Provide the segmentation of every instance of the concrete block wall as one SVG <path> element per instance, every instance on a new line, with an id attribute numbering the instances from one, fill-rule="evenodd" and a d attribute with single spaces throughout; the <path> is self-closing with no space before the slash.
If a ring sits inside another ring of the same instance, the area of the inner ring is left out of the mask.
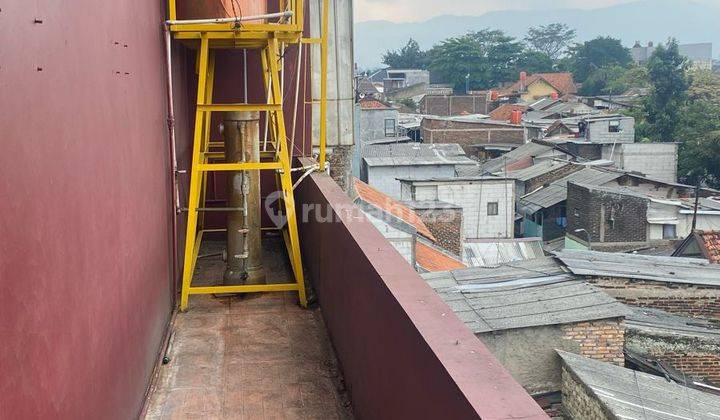
<path id="1" fill-rule="evenodd" d="M 667 312 L 697 318 L 709 319 L 720 322 L 720 287 L 707 286 L 677 283 L 657 282 L 653 281 L 611 277 L 590 277 L 588 281 L 623 303 L 635 306 L 661 309 Z"/>
<path id="2" fill-rule="evenodd" d="M 544 185 L 557 180 L 564 177 L 576 172 L 582 169 L 582 166 L 576 165 L 566 165 L 525 182 L 525 192 L 531 192 Z"/>
<path id="3" fill-rule="evenodd" d="M 636 353 L 662 361 L 696 380 L 706 381 L 720 386 L 720 341 L 676 334 L 651 333 L 647 331 L 630 328 L 626 334 L 626 348 Z"/>
<path id="4" fill-rule="evenodd" d="M 629 117 L 619 119 L 620 132 L 610 132 L 610 122 L 615 120 L 608 119 L 606 120 L 592 120 L 588 122 L 588 125 L 586 137 L 588 141 L 595 143 L 611 143 L 615 142 L 620 143 L 633 143 L 635 140 L 635 125 L 634 118 Z"/>
<path id="5" fill-rule="evenodd" d="M 445 164 L 443 165 L 424 165 L 402 166 L 376 166 L 372 167 L 366 165 L 367 183 L 373 187 L 395 199 L 400 199 L 401 195 L 401 188 L 399 178 L 417 179 L 438 178 L 446 178 L 455 176 L 455 164 Z"/>
<path id="6" fill-rule="evenodd" d="M 584 229 L 588 232 L 591 242 L 604 242 L 608 243 L 619 242 L 647 242 L 647 200 L 637 197 L 590 190 L 586 187 L 568 182 L 567 211 L 567 232 L 573 232 L 577 229 Z M 580 239 L 588 239 L 584 237 Z"/>
<path id="7" fill-rule="evenodd" d="M 458 256 L 462 256 L 462 246 L 464 237 L 463 232 L 463 212 L 461 208 L 416 209 L 414 210 L 422 220 L 437 240 L 437 245 L 449 252 Z"/>
<path id="8" fill-rule="evenodd" d="M 396 131 L 397 133 L 398 109 L 360 109 L 359 138 L 361 144 L 369 141 L 386 138 L 385 125 L 385 120 L 391 119 L 395 121 Z"/>
<path id="9" fill-rule="evenodd" d="M 561 325 L 566 339 L 575 341 L 580 344 L 579 353 L 583 356 L 601 361 L 615 364 L 619 366 L 623 366 L 625 360 L 623 351 L 625 340 L 625 327 L 622 319 L 611 319 L 591 321 Z"/>
<path id="10" fill-rule="evenodd" d="M 415 185 L 413 194 L 410 198 L 403 195 L 402 199 L 415 201 L 436 200 L 442 201 L 462 207 L 463 215 L 464 235 L 466 239 L 509 238 L 514 238 L 514 180 L 495 180 L 439 183 L 433 185 Z M 498 202 L 498 215 L 490 216 L 486 213 L 489 202 Z"/>
<path id="11" fill-rule="evenodd" d="M 678 146 L 676 143 L 631 143 L 627 144 L 616 145 L 614 151 L 612 151 L 612 145 L 605 145 L 603 148 L 603 159 L 612 159 L 621 169 L 638 172 L 650 178 L 668 182 L 677 182 Z"/>

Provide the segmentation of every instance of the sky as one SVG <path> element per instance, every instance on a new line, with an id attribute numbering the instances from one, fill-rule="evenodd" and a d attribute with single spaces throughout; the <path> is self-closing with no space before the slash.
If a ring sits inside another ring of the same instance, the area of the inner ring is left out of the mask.
<path id="1" fill-rule="evenodd" d="M 630 2 L 635 0 L 354 0 L 353 6 L 355 15 L 355 21 L 359 22 L 370 20 L 387 20 L 395 22 L 414 22 L 426 20 L 435 16 L 448 14 L 459 15 L 480 15 L 489 11 L 518 9 L 522 10 L 545 9 L 592 9 Z"/>

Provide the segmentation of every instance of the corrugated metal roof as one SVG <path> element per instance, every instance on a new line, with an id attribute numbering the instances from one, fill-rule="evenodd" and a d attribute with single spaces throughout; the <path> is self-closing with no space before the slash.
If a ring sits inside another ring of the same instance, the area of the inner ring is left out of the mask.
<path id="1" fill-rule="evenodd" d="M 367 158 L 384 157 L 425 157 L 448 156 L 466 156 L 460 144 L 449 143 L 445 144 L 432 144 L 416 143 L 412 143 L 375 144 L 363 147 L 362 156 Z"/>
<path id="2" fill-rule="evenodd" d="M 520 239 L 476 242 L 467 242 L 463 243 L 464 255 L 463 261 L 470 266 L 477 267 L 496 266 L 515 261 L 527 260 L 544 257 L 543 246 L 542 240 L 538 238 L 530 238 L 530 240 L 526 239 Z"/>
<path id="3" fill-rule="evenodd" d="M 566 275 L 559 275 L 522 282 L 517 281 L 490 285 L 473 285 L 447 282 L 442 284 L 428 280 L 428 282 L 461 319 L 476 333 L 540 326 L 572 323 L 592 320 L 622 317 L 629 313 L 629 309 L 602 291 L 584 282 L 575 280 Z"/>
<path id="4" fill-rule="evenodd" d="M 712 322 L 696 318 L 686 317 L 668 313 L 658 309 L 633 307 L 633 313 L 626 317 L 626 324 L 629 329 L 641 331 L 648 334 L 669 335 L 678 335 L 701 338 L 720 342 L 720 327 Z"/>
<path id="5" fill-rule="evenodd" d="M 554 253 L 566 265 L 569 270 L 578 275 L 602 276 L 637 279 L 676 283 L 697 284 L 720 287 L 720 266 L 701 259 L 657 256 L 592 251 L 566 250 Z"/>
<path id="6" fill-rule="evenodd" d="M 537 163 L 527 168 L 513 171 L 508 171 L 504 176 L 522 181 L 527 181 L 546 174 L 555 170 L 560 169 L 569 165 L 569 163 L 552 160 L 545 160 Z"/>
<path id="7" fill-rule="evenodd" d="M 476 162 L 464 156 L 435 156 L 413 157 L 409 157 L 368 157 L 364 158 L 365 163 L 369 166 L 373 167 L 378 166 L 417 166 L 440 165 L 469 165 L 474 166 Z"/>
<path id="8" fill-rule="evenodd" d="M 521 198 L 518 203 L 519 209 L 525 214 L 532 214 L 544 208 L 548 208 L 567 199 L 567 182 L 590 185 L 601 185 L 609 182 L 621 177 L 623 173 L 606 171 L 592 168 L 585 168 L 556 181 Z"/>
<path id="9" fill-rule="evenodd" d="M 502 265 L 497 267 L 474 267 L 465 269 L 432 274 L 424 274 L 423 276 L 433 287 L 437 286 L 458 284 L 462 285 L 469 284 L 489 284 L 500 283 L 508 281 L 530 281 L 538 279 L 568 274 L 568 271 L 555 259 L 551 257 L 543 257 L 535 259 L 519 261 Z"/>
<path id="10" fill-rule="evenodd" d="M 603 408 L 612 413 L 613 418 L 625 419 L 666 420 L 672 419 L 717 420 L 720 404 L 720 397 L 680 385 L 661 377 L 617 366 L 613 364 L 587 358 L 571 353 L 557 350 L 565 366 L 575 378 L 588 388 Z"/>
<path id="11" fill-rule="evenodd" d="M 497 158 L 495 158 L 481 164 L 481 170 L 485 172 L 498 172 L 503 170 L 506 166 L 528 157 L 530 158 L 552 151 L 554 147 L 531 142 L 530 143 L 526 143 L 507 153 Z"/>

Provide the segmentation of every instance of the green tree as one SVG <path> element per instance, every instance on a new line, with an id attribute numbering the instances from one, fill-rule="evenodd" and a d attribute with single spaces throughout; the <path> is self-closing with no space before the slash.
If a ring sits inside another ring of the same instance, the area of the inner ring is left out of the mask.
<path id="1" fill-rule="evenodd" d="M 430 68 L 436 77 L 454 85 L 456 91 L 464 91 L 466 84 L 466 76 L 470 89 L 485 89 L 506 81 L 515 80 L 526 53 L 522 43 L 498 30 L 485 29 L 459 37 L 447 39 L 434 47 L 429 52 Z M 542 58 L 536 61 L 541 62 Z"/>
<path id="2" fill-rule="evenodd" d="M 622 45 L 620 40 L 609 37 L 599 37 L 581 44 L 577 44 L 570 49 L 570 55 L 568 63 L 576 81 L 583 82 L 595 71 L 605 67 L 616 66 L 627 67 L 632 62 L 632 58 L 628 49 Z"/>
<path id="3" fill-rule="evenodd" d="M 680 54 L 676 40 L 671 40 L 667 46 L 659 45 L 648 60 L 648 76 L 651 87 L 650 95 L 646 99 L 646 105 L 647 121 L 651 128 L 654 140 L 661 141 L 674 141 L 680 125 L 681 112 L 687 101 L 690 84 L 687 72 L 688 66 L 687 60 Z"/>
<path id="4" fill-rule="evenodd" d="M 489 68 L 488 79 L 483 87 L 490 87 L 506 81 L 513 80 L 517 77 L 518 69 L 518 64 L 523 54 L 524 47 L 521 42 L 517 41 L 512 37 L 499 30 L 490 30 L 486 29 L 472 34 L 479 46 L 488 63 Z"/>
<path id="5" fill-rule="evenodd" d="M 676 133 L 677 140 L 681 142 L 679 157 L 679 176 L 684 182 L 692 184 L 702 182 L 713 188 L 720 188 L 720 74 L 704 71 L 696 71 L 692 73 L 691 84 L 687 93 L 687 101 L 681 110 L 680 123 Z"/>
<path id="6" fill-rule="evenodd" d="M 553 72 L 554 68 L 554 62 L 547 54 L 537 51 L 526 49 L 519 58 L 517 64 L 517 70 L 521 71 L 525 71 L 529 74 Z"/>
<path id="7" fill-rule="evenodd" d="M 537 27 L 531 27 L 524 39 L 524 40 L 532 50 L 542 53 L 549 57 L 553 61 L 559 59 L 567 50 L 568 46 L 572 43 L 576 35 L 576 31 L 564 24 L 560 23 L 554 23 L 546 25 L 541 25 Z"/>
<path id="8" fill-rule="evenodd" d="M 421 50 L 419 44 L 414 39 L 410 38 L 407 44 L 399 50 L 393 51 L 387 51 L 383 56 L 382 62 L 392 68 L 399 69 L 427 69 L 427 53 Z"/>
<path id="9" fill-rule="evenodd" d="M 646 67 L 636 66 L 628 68 L 614 65 L 600 68 L 592 72 L 584 82 L 579 92 L 582 95 L 588 96 L 599 95 L 619 95 L 627 91 L 632 88 L 639 88 L 648 87 L 648 79 Z"/>
<path id="10" fill-rule="evenodd" d="M 430 68 L 437 78 L 453 85 L 456 91 L 461 92 L 465 90 L 466 78 L 471 89 L 484 87 L 487 83 L 489 71 L 488 61 L 479 43 L 473 33 L 459 37 L 450 38 L 433 47 L 429 52 Z"/>

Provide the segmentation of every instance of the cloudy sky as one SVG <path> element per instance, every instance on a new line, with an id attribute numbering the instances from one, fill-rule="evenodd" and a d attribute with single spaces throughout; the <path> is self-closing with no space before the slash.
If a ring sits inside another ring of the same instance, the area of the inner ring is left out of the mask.
<path id="1" fill-rule="evenodd" d="M 575 8 L 589 9 L 630 2 L 635 0 L 441 0 L 354 0 L 355 21 L 363 21 L 380 19 L 398 22 L 409 22 L 425 20 L 434 16 L 446 14 L 462 15 L 464 14 L 479 15 L 489 11 L 519 9 L 525 10 L 554 8 L 555 9 Z"/>

